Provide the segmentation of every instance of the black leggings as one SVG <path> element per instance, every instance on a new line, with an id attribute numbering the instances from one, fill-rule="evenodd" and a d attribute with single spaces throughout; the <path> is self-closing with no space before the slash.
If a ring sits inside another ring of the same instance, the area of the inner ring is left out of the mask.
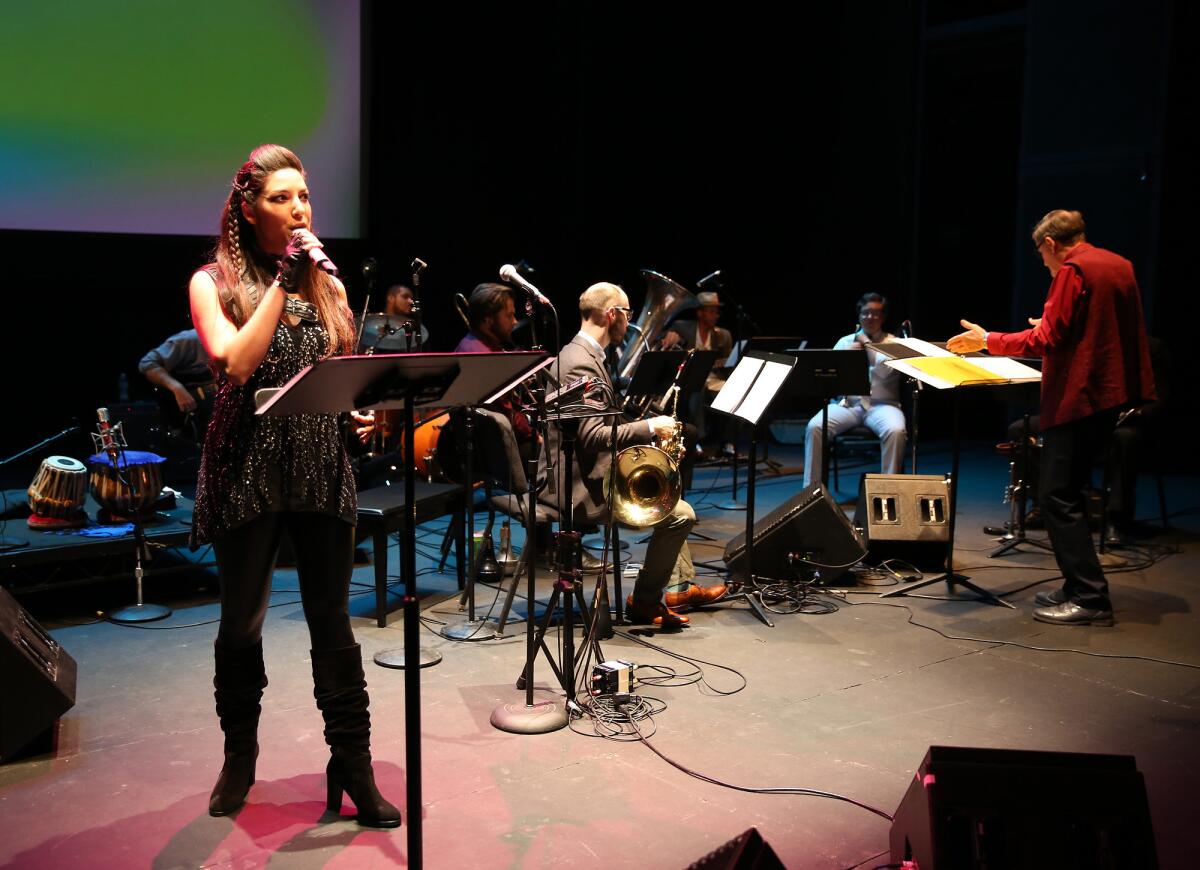
<path id="1" fill-rule="evenodd" d="M 212 542 L 220 577 L 221 615 L 217 643 L 227 649 L 242 649 L 256 644 L 260 639 L 270 595 L 272 577 L 282 532 L 286 527 L 293 547 L 302 603 L 313 651 L 345 648 L 354 643 L 348 610 L 348 593 L 353 564 L 353 526 L 338 517 L 308 512 L 265 513 Z"/>

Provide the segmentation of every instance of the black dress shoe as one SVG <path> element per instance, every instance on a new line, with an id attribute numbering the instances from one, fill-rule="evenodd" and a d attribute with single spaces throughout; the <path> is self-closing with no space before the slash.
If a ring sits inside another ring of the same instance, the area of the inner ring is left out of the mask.
<path id="1" fill-rule="evenodd" d="M 1044 608 L 1053 607 L 1067 602 L 1065 591 L 1061 588 L 1053 590 L 1036 592 L 1034 601 L 1037 606 Z"/>
<path id="2" fill-rule="evenodd" d="M 1084 607 L 1075 602 L 1068 601 L 1051 607 L 1036 609 L 1033 613 L 1035 620 L 1047 623 L 1063 625 L 1085 625 L 1112 626 L 1114 622 L 1112 611 Z"/>

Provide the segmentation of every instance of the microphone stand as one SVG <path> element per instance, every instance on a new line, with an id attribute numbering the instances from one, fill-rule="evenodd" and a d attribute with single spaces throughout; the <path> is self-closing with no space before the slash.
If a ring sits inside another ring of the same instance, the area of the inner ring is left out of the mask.
<path id="1" fill-rule="evenodd" d="M 734 417 L 734 448 L 732 460 L 732 486 L 730 499 L 714 505 L 718 510 L 735 511 L 747 510 L 747 504 L 739 500 L 737 495 L 738 485 L 738 443 L 740 439 L 742 426 L 741 419 Z M 735 323 L 734 346 L 739 360 L 744 356 L 745 350 L 743 344 L 746 322 L 755 332 L 759 331 L 759 327 L 747 313 L 741 303 L 734 297 L 730 297 L 735 314 Z M 753 461 L 758 461 L 756 456 Z M 754 432 L 751 439 L 754 440 Z"/>
<path id="2" fill-rule="evenodd" d="M 420 352 L 422 348 L 422 323 L 421 306 L 419 293 L 421 271 L 427 267 L 427 263 L 415 256 L 411 264 L 412 276 L 413 304 L 411 313 L 413 324 L 413 332 L 416 350 Z M 409 349 L 412 350 L 412 343 L 409 343 Z"/>
<path id="3" fill-rule="evenodd" d="M 106 440 L 103 428 L 99 436 L 94 435 L 98 446 L 106 453 L 119 482 L 129 493 L 134 539 L 136 594 L 136 603 L 108 614 L 109 621 L 120 623 L 139 623 L 159 620 L 171 616 L 172 610 L 162 605 L 143 603 L 143 562 L 151 559 L 150 544 L 145 535 L 140 511 L 135 507 L 139 494 L 133 482 L 133 477 L 127 474 L 128 468 L 124 451 L 125 443 L 119 423 L 110 429 L 112 433 Z"/>

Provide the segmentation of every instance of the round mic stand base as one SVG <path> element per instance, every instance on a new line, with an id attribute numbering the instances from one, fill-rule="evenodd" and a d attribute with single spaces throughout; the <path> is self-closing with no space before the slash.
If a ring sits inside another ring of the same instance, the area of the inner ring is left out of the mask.
<path id="1" fill-rule="evenodd" d="M 401 648 L 397 649 L 385 650 L 376 653 L 373 657 L 374 663 L 378 666 L 395 669 L 406 669 L 405 651 Z M 443 656 L 439 651 L 421 647 L 418 651 L 418 668 L 425 668 L 441 663 Z"/>
<path id="2" fill-rule="evenodd" d="M 746 510 L 746 505 L 743 503 L 735 499 L 730 499 L 716 504 L 714 507 L 721 510 L 734 511 L 742 511 Z"/>
<path id="3" fill-rule="evenodd" d="M 108 614 L 109 621 L 120 623 L 138 623 L 154 621 L 166 618 L 172 614 L 171 609 L 161 605 L 141 603 L 125 607 Z"/>
<path id="4" fill-rule="evenodd" d="M 473 620 L 464 620 L 460 622 L 443 626 L 439 631 L 440 635 L 449 639 L 458 640 L 467 640 L 476 639 L 481 641 L 494 639 L 498 637 L 499 620 L 495 618 L 480 617 Z"/>
<path id="5" fill-rule="evenodd" d="M 519 734 L 538 734 L 549 733 L 568 727 L 568 718 L 566 710 L 553 701 L 540 701 L 530 705 L 520 704 L 505 704 L 494 709 L 490 718 L 491 725 L 499 730 Z"/>
<path id="6" fill-rule="evenodd" d="M 5 552 L 29 546 L 29 542 L 27 541 L 7 536 L 0 535 L 0 552 Z"/>

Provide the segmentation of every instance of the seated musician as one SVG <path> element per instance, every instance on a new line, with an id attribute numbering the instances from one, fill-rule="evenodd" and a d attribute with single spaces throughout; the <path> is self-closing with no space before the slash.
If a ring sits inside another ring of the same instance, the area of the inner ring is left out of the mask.
<path id="1" fill-rule="evenodd" d="M 407 284 L 399 283 L 389 286 L 385 302 L 385 313 L 407 319 L 411 317 L 414 306 L 414 297 L 413 290 Z M 429 332 L 426 326 L 422 321 L 421 332 L 421 345 L 423 349 L 428 350 Z"/>
<path id="2" fill-rule="evenodd" d="M 482 283 L 475 287 L 468 300 L 468 321 L 471 328 L 455 347 L 455 352 L 499 352 L 512 349 L 511 335 L 516 323 L 514 302 L 511 289 L 506 285 L 495 283 Z M 535 435 L 528 418 L 520 409 L 517 397 L 511 393 L 486 407 L 505 416 L 511 423 L 518 447 L 523 459 L 528 460 Z"/>
<path id="3" fill-rule="evenodd" d="M 663 335 L 661 346 L 665 349 L 676 348 L 718 351 L 718 356 L 706 380 L 703 397 L 695 396 L 693 405 L 707 407 L 726 382 L 723 369 L 732 351 L 733 339 L 730 331 L 717 325 L 723 304 L 714 290 L 697 293 L 698 308 L 695 321 L 674 321 Z M 734 421 L 724 414 L 699 414 L 699 406 L 688 409 L 699 428 L 701 445 L 722 445 L 722 452 L 731 456 L 734 451 Z"/>
<path id="4" fill-rule="evenodd" d="M 682 498 L 664 520 L 654 527 L 641 570 L 628 603 L 628 614 L 632 622 L 678 628 L 688 622 L 688 617 L 675 611 L 674 607 L 692 607 L 714 601 L 725 594 L 725 586 L 703 587 L 690 584 L 664 595 L 688 535 L 696 521 L 694 510 Z M 564 384 L 581 377 L 594 378 L 611 387 L 611 380 L 605 365 L 605 348 L 622 341 L 628 327 L 630 311 L 628 297 L 620 287 L 609 283 L 596 283 L 581 295 L 579 304 L 582 323 L 579 333 L 563 348 L 556 363 L 549 368 Z M 543 452 L 541 472 L 545 474 L 547 453 L 555 464 L 555 476 L 542 498 L 564 499 L 569 496 L 577 514 L 596 520 L 606 515 L 603 481 L 611 463 L 611 423 L 608 417 L 592 417 L 579 421 L 572 471 L 572 493 L 562 493 L 564 478 L 555 445 Z M 661 416 L 618 424 L 616 449 L 650 443 L 655 437 L 668 438 L 674 433 L 675 420 L 671 417 Z"/>
<path id="5" fill-rule="evenodd" d="M 139 362 L 139 370 L 148 381 L 170 396 L 179 413 L 169 415 L 172 430 L 186 432 L 197 444 L 202 440 L 207 423 L 205 411 L 212 402 L 207 401 L 215 393 L 215 379 L 211 370 L 209 358 L 194 328 L 170 335 L 162 344 L 146 353 Z M 201 416 L 206 418 L 193 421 L 192 416 L 202 404 Z"/>
<path id="6" fill-rule="evenodd" d="M 877 293 L 866 293 L 857 302 L 859 327 L 855 332 L 840 339 L 834 346 L 834 350 L 864 349 L 867 354 L 871 391 L 870 396 L 846 396 L 836 399 L 828 405 L 828 433 L 831 438 L 857 427 L 867 427 L 879 438 L 881 446 L 881 473 L 894 474 L 901 472 L 907 435 L 905 415 L 900 406 L 900 373 L 883 363 L 874 351 L 864 348 L 866 344 L 888 340 L 894 336 L 884 330 L 887 308 L 887 299 Z M 807 486 L 821 477 L 823 456 L 822 414 L 818 412 L 808 423 L 806 434 L 806 449 L 803 485 Z"/>

